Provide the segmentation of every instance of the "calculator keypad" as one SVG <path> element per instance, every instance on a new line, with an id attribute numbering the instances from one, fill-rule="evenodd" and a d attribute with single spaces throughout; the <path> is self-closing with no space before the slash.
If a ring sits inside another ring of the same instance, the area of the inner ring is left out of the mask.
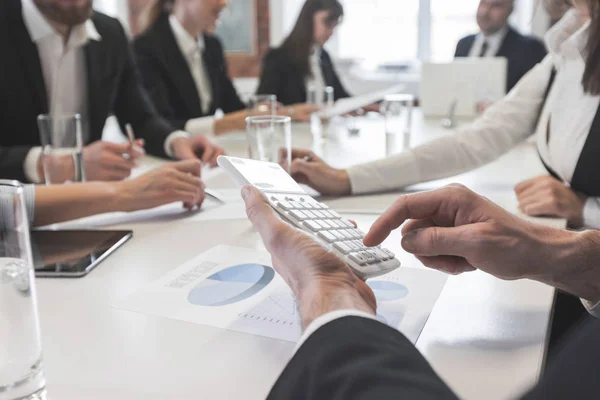
<path id="1" fill-rule="evenodd" d="M 267 197 L 272 207 L 297 226 L 317 236 L 336 251 L 361 275 L 365 278 L 378 275 L 393 270 L 401 265 L 390 250 L 379 247 L 368 248 L 363 244 L 364 232 L 355 228 L 353 224 L 343 219 L 338 213 L 307 195 L 275 195 L 269 194 Z"/>

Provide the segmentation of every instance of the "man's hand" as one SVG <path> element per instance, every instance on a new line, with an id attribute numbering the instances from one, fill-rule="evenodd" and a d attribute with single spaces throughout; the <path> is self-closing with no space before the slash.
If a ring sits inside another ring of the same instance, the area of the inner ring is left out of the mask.
<path id="1" fill-rule="evenodd" d="M 557 287 L 594 302 L 600 301 L 600 251 L 598 247 L 600 232 L 590 232 L 579 233 L 556 229 L 530 223 L 507 212 L 490 201 L 459 185 L 451 185 L 438 190 L 403 196 L 375 222 L 364 241 L 367 246 L 378 246 L 394 230 L 410 219 L 403 228 L 402 246 L 406 251 L 415 255 L 426 266 L 452 274 L 458 274 L 479 269 L 502 279 L 510 280 L 524 278 L 531 278 Z"/>
<path id="2" fill-rule="evenodd" d="M 136 146 L 132 147 L 129 143 L 123 143 L 119 144 L 102 141 L 97 141 L 87 146 L 83 150 L 83 157 L 85 169 L 86 181 L 117 181 L 122 180 L 130 176 L 132 170 L 135 166 L 135 160 L 144 155 L 143 148 L 144 144 L 143 140 L 137 140 Z"/>
<path id="3" fill-rule="evenodd" d="M 309 150 L 293 149 L 292 154 L 291 175 L 298 183 L 305 184 L 311 187 L 324 195 L 349 195 L 351 192 L 351 186 L 349 177 L 346 171 L 341 169 L 336 169 L 330 166 Z M 288 153 L 284 149 L 280 153 L 280 163 L 284 169 L 288 168 L 285 156 Z"/>
<path id="4" fill-rule="evenodd" d="M 583 226 L 583 212 L 585 201 L 585 196 L 578 194 L 561 182 L 550 176 L 540 176 L 523 182 L 516 186 L 515 189 L 521 211 L 528 215 L 535 216 L 551 216 L 564 218 L 568 220 L 571 226 L 578 227 Z"/>
<path id="5" fill-rule="evenodd" d="M 185 208 L 191 209 L 202 204 L 205 198 L 204 185 L 200 179 L 201 164 L 199 160 L 187 160 L 165 165 L 134 179 L 119 183 L 117 188 L 119 201 L 121 211 L 132 211 L 153 208 L 158 206 L 175 202 L 183 202 Z"/>
<path id="6" fill-rule="evenodd" d="M 251 186 L 246 186 L 242 191 L 242 196 L 245 200 L 248 217 L 259 233 L 267 249 L 272 256 L 274 268 L 284 279 L 296 295 L 305 329 L 315 319 L 328 312 L 343 309 L 354 309 L 375 314 L 376 302 L 373 292 L 363 281 L 359 279 L 341 259 L 326 250 L 308 235 L 294 228 L 280 219 L 258 190 Z"/>
<path id="7" fill-rule="evenodd" d="M 172 143 L 172 148 L 174 157 L 179 160 L 196 159 L 200 159 L 205 164 L 215 167 L 217 166 L 217 157 L 224 154 L 224 150 L 219 146 L 210 141 L 205 135 L 196 135 L 190 138 L 177 138 Z"/>

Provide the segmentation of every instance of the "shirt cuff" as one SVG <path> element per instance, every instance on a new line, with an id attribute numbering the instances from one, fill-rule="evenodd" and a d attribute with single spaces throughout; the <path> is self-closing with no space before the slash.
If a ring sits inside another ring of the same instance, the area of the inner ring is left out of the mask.
<path id="1" fill-rule="evenodd" d="M 169 157 L 173 158 L 174 153 L 172 149 L 172 144 L 174 140 L 181 138 L 190 138 L 190 134 L 184 131 L 175 131 L 168 136 L 164 143 L 164 148 L 165 152 Z"/>
<path id="2" fill-rule="evenodd" d="M 600 302 L 595 304 L 583 299 L 581 299 L 582 303 L 589 313 L 593 316 L 599 319 L 600 319 Z"/>
<path id="3" fill-rule="evenodd" d="M 215 117 L 211 116 L 189 119 L 185 126 L 185 131 L 186 131 L 193 135 L 199 134 L 203 134 L 212 138 L 215 134 L 214 130 L 215 126 Z"/>
<path id="4" fill-rule="evenodd" d="M 586 201 L 584 205 L 583 214 L 583 222 L 584 226 L 589 228 L 600 229 L 600 198 L 596 197 L 589 197 Z"/>
<path id="5" fill-rule="evenodd" d="M 24 163 L 24 173 L 26 177 L 30 182 L 37 183 L 43 183 L 44 180 L 39 176 L 38 169 L 38 160 L 40 159 L 42 152 L 42 147 L 33 147 L 27 154 Z"/>
<path id="6" fill-rule="evenodd" d="M 314 320 L 306 329 L 296 345 L 295 351 L 297 351 L 312 334 L 325 325 L 337 319 L 350 316 L 355 316 L 379 321 L 375 316 L 366 312 L 356 310 L 348 309 L 346 310 L 338 310 L 327 313 Z"/>
<path id="7" fill-rule="evenodd" d="M 416 156 L 413 151 L 407 151 L 400 154 L 372 162 L 355 166 L 347 169 L 353 194 L 360 194 L 376 192 L 387 190 L 397 189 L 420 182 Z"/>

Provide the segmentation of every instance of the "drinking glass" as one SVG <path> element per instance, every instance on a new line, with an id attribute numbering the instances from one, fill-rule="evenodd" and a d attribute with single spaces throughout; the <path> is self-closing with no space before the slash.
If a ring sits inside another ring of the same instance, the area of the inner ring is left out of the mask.
<path id="1" fill-rule="evenodd" d="M 38 124 L 42 146 L 42 160 L 46 184 L 60 184 L 68 182 L 81 182 L 85 181 L 85 173 L 83 159 L 83 150 L 81 120 L 80 114 L 67 114 L 65 115 L 42 115 L 38 116 Z"/>
<path id="2" fill-rule="evenodd" d="M 250 116 L 254 116 L 277 115 L 277 95 L 267 94 L 265 95 L 252 95 L 249 97 L 247 105 L 248 113 Z"/>
<path id="3" fill-rule="evenodd" d="M 380 112 L 384 115 L 385 119 L 386 147 L 386 152 L 388 155 L 398 151 L 406 150 L 410 147 L 410 143 L 412 127 L 412 117 L 414 105 L 414 96 L 407 94 L 386 95 L 380 107 Z"/>
<path id="4" fill-rule="evenodd" d="M 291 150 L 292 146 L 291 123 L 291 118 L 286 116 L 254 116 L 246 118 L 246 131 L 250 158 L 256 160 L 272 162 L 287 161 L 288 171 L 291 164 Z M 284 149 L 282 160 L 280 160 L 280 149 Z"/>
<path id="5" fill-rule="evenodd" d="M 322 90 L 315 85 L 309 83 L 307 89 L 307 102 L 314 105 L 328 109 L 333 107 L 335 102 L 334 89 L 333 87 L 329 86 L 322 88 Z"/>
<path id="6" fill-rule="evenodd" d="M 18 182 L 0 180 L 0 400 L 26 399 L 31 400 L 45 398 L 45 379 L 42 366 L 42 351 L 33 266 L 29 234 L 29 224 L 25 204 L 24 189 Z"/>

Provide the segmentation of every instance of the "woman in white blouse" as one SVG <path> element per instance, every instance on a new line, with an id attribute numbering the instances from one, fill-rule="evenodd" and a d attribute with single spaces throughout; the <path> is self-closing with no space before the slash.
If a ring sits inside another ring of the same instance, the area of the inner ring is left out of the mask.
<path id="1" fill-rule="evenodd" d="M 188 160 L 169 164 L 149 172 L 137 178 L 119 182 L 93 182 L 64 185 L 52 185 L 46 186 L 24 185 L 24 196 L 29 221 L 32 226 L 42 226 L 108 212 L 128 212 L 152 208 L 175 202 L 182 202 L 183 206 L 190 209 L 201 205 L 204 200 L 204 186 L 199 178 L 201 165 L 199 160 Z M 0 193 L 4 190 L 0 185 Z"/>
<path id="2" fill-rule="evenodd" d="M 542 160 L 552 175 L 535 178 L 519 184 L 515 189 L 522 210 L 529 215 L 552 215 L 568 219 L 571 225 L 600 228 L 600 179 L 594 179 L 596 161 L 600 153 L 600 123 L 600 79 L 596 74 L 600 60 L 587 59 L 586 54 L 597 54 L 599 43 L 589 37 L 595 36 L 590 25 L 590 6 L 595 14 L 598 10 L 597 1 L 573 0 L 574 7 L 548 32 L 545 38 L 550 54 L 526 75 L 508 95 L 491 107 L 477 120 L 454 135 L 437 140 L 403 153 L 381 160 L 341 170 L 332 168 L 308 151 L 295 150 L 292 172 L 296 179 L 313 187 L 324 194 L 337 195 L 358 194 L 399 188 L 418 183 L 453 176 L 476 168 L 494 160 L 528 138 L 532 133 L 536 132 L 538 149 Z"/>

